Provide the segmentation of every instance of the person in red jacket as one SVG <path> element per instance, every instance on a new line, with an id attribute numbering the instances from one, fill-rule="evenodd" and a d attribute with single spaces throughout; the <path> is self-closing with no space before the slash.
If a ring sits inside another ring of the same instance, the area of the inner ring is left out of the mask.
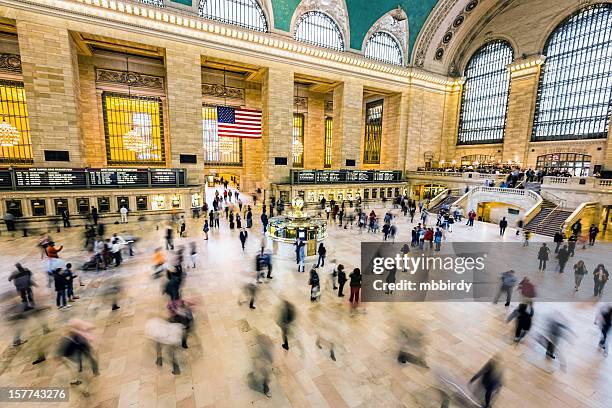
<path id="1" fill-rule="evenodd" d="M 428 228 L 425 233 L 424 240 L 429 242 L 429 248 L 433 250 L 433 246 L 434 232 L 432 228 Z"/>
<path id="2" fill-rule="evenodd" d="M 55 247 L 55 243 L 53 242 L 49 242 L 46 248 L 47 257 L 50 258 L 59 258 L 58 254 L 63 248 L 63 246 Z"/>

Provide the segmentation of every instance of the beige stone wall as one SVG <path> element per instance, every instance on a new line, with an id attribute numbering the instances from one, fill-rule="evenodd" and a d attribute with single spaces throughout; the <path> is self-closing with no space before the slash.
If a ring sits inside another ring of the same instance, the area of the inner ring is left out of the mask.
<path id="1" fill-rule="evenodd" d="M 337 148 L 333 148 L 332 161 L 332 168 L 345 168 L 347 159 L 355 160 L 357 167 L 362 163 L 362 154 L 361 150 L 363 115 L 363 84 L 360 80 L 346 79 L 344 82 L 336 87 L 333 92 L 333 114 L 334 118 L 333 137 L 334 144 Z"/>
<path id="2" fill-rule="evenodd" d="M 263 144 L 263 139 L 243 139 L 243 167 L 242 171 L 243 176 L 241 180 L 241 190 L 251 192 L 259 188 L 264 188 L 262 180 L 264 155 Z M 262 110 L 262 92 L 259 84 L 247 84 L 245 91 L 245 101 L 247 109 Z"/>
<path id="3" fill-rule="evenodd" d="M 201 184 L 204 179 L 203 164 L 204 160 L 202 139 L 201 82 L 201 60 L 197 49 L 190 47 L 166 48 L 166 64 L 167 102 L 169 117 L 169 127 L 170 135 L 166 140 L 169 145 L 170 155 L 166 162 L 173 167 L 182 167 L 188 170 L 188 183 L 193 184 Z M 180 154 L 197 154 L 198 164 L 190 164 L 180 163 Z"/>
<path id="4" fill-rule="evenodd" d="M 93 57 L 84 56 L 80 55 L 78 59 L 80 87 L 79 102 L 80 107 L 83 139 L 86 165 L 93 168 L 100 167 L 106 167 L 106 145 L 104 135 L 100 98 L 96 89 L 95 74 L 95 69 Z"/>
<path id="5" fill-rule="evenodd" d="M 408 93 L 404 92 L 385 97 L 383 108 L 383 131 L 381 143 L 381 163 L 379 167 L 382 169 L 404 169 L 408 127 Z"/>
<path id="6" fill-rule="evenodd" d="M 36 165 L 68 166 L 79 167 L 84 165 L 83 145 L 80 128 L 79 99 L 79 82 L 76 63 L 76 53 L 68 31 L 65 27 L 45 25 L 32 16 L 32 20 L 26 19 L 17 20 L 17 25 L 25 91 L 27 96 L 34 161 Z M 70 155 L 70 162 L 53 162 L 49 163 L 44 161 L 44 150 L 68 150 Z"/>

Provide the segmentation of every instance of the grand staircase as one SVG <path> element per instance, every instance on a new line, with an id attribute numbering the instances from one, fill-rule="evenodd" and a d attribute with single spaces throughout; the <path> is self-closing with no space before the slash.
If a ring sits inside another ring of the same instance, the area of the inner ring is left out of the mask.
<path id="1" fill-rule="evenodd" d="M 448 205 L 450 209 L 450 207 L 454 202 L 460 198 L 460 196 L 451 194 L 444 199 L 428 210 L 429 213 L 436 214 L 438 213 L 440 209 L 443 205 Z"/>
<path id="2" fill-rule="evenodd" d="M 525 227 L 525 229 L 531 232 L 553 237 L 552 236 L 561 229 L 565 221 L 571 215 L 573 211 L 569 210 L 565 210 L 557 208 L 556 204 L 548 200 L 543 199 L 541 210 Z"/>

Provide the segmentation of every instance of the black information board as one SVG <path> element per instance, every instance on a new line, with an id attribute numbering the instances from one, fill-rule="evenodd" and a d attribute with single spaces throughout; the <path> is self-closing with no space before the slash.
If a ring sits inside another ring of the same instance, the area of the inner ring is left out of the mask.
<path id="1" fill-rule="evenodd" d="M 392 182 L 402 182 L 402 171 L 398 170 L 307 170 L 292 170 L 291 181 L 292 184 L 348 184 Z"/>
<path id="2" fill-rule="evenodd" d="M 148 169 L 126 168 L 91 169 L 43 168 L 19 168 L 17 169 L 0 169 L 0 189 L 26 190 L 32 189 L 85 188 L 103 188 L 116 187 L 120 188 L 139 187 L 168 187 L 185 186 L 185 169 Z"/>

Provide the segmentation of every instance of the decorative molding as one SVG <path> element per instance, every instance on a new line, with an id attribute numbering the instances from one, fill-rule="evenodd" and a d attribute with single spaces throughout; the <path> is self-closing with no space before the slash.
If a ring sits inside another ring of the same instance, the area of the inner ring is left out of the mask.
<path id="1" fill-rule="evenodd" d="M 438 30 L 449 13 L 460 0 L 441 0 L 438 7 L 436 9 L 429 17 L 427 25 L 421 29 L 421 34 L 417 44 L 415 56 L 413 59 L 414 66 L 423 68 L 427 51 L 435 34 Z"/>
<path id="2" fill-rule="evenodd" d="M 294 96 L 294 106 L 298 112 L 307 111 L 308 109 L 308 98 L 306 97 Z"/>
<path id="3" fill-rule="evenodd" d="M 362 47 L 362 51 L 365 51 L 365 46 L 370 37 L 375 33 L 381 31 L 386 32 L 393 36 L 399 43 L 402 51 L 404 65 L 408 64 L 408 19 L 399 22 L 390 14 L 398 9 L 395 9 L 390 11 L 375 22 L 366 34 Z"/>
<path id="4" fill-rule="evenodd" d="M 245 92 L 243 88 L 228 87 L 223 85 L 216 84 L 202 83 L 202 94 L 207 96 L 211 96 L 221 98 L 225 98 L 245 100 Z"/>
<path id="5" fill-rule="evenodd" d="M 0 54 L 0 72 L 17 73 L 22 73 L 22 63 L 19 54 L 12 54 L 6 53 L 4 54 Z"/>
<path id="6" fill-rule="evenodd" d="M 329 114 L 329 113 L 333 113 L 333 100 L 327 100 L 329 101 L 325 101 L 325 104 L 324 111 Z"/>
<path id="7" fill-rule="evenodd" d="M 448 46 L 451 42 L 456 33 L 460 28 L 471 13 L 476 9 L 479 4 L 480 0 L 469 0 L 465 7 L 463 7 L 460 13 L 454 18 L 452 23 L 447 29 L 440 42 L 439 42 L 434 55 L 434 59 L 438 61 L 442 60 Z"/>
<path id="8" fill-rule="evenodd" d="M 296 9 L 293 17 L 291 30 L 292 36 L 295 31 L 295 23 L 300 16 L 310 11 L 320 11 L 330 16 L 338 26 L 342 32 L 346 50 L 350 48 L 350 28 L 348 22 L 348 12 L 345 4 L 343 0 L 302 0 Z"/>
<path id="9" fill-rule="evenodd" d="M 511 73 L 511 78 L 515 79 L 532 74 L 535 74 L 539 72 L 541 66 L 544 62 L 546 57 L 542 55 L 533 55 L 526 58 L 518 59 L 513 62 L 507 66 Z"/>
<path id="10" fill-rule="evenodd" d="M 132 87 L 143 88 L 147 88 L 160 90 L 164 90 L 164 78 L 156 76 L 142 74 L 130 71 L 121 71 L 105 69 L 98 69 L 96 71 L 96 82 L 114 84 L 118 84 Z"/>

